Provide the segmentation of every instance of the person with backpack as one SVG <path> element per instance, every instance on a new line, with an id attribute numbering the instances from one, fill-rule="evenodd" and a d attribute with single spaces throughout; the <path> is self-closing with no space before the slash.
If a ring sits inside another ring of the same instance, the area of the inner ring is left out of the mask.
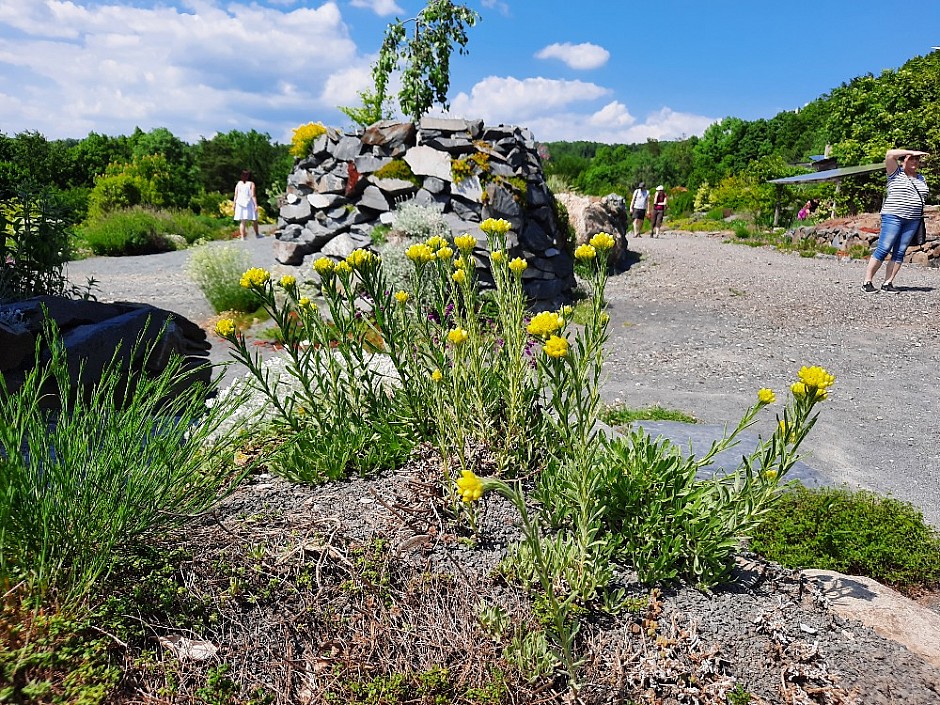
<path id="1" fill-rule="evenodd" d="M 633 193 L 630 205 L 630 209 L 634 222 L 634 236 L 639 238 L 648 205 L 649 196 L 649 192 L 645 187 L 644 182 L 640 182 L 637 189 Z"/>
<path id="2" fill-rule="evenodd" d="M 653 198 L 653 207 L 651 217 L 651 237 L 658 237 L 663 220 L 668 198 L 663 186 L 660 185 L 656 187 L 655 194 Z"/>

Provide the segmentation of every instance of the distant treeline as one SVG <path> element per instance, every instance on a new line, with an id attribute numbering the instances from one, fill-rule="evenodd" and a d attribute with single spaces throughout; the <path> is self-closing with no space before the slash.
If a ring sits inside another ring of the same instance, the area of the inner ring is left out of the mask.
<path id="1" fill-rule="evenodd" d="M 766 220 L 777 195 L 766 180 L 810 171 L 797 165 L 808 163 L 810 156 L 824 153 L 827 145 L 841 167 L 882 161 L 889 147 L 905 147 L 924 150 L 940 157 L 940 51 L 925 56 L 912 59 L 899 69 L 856 78 L 798 110 L 783 112 L 770 119 L 747 121 L 730 116 L 708 127 L 702 137 L 673 141 L 654 141 L 636 145 L 609 145 L 590 142 L 547 142 L 546 173 L 557 178 L 553 181 L 591 195 L 602 195 L 613 192 L 628 196 L 639 182 L 671 188 L 681 186 L 696 194 L 701 206 L 750 210 Z M 882 197 L 884 175 L 875 174 L 843 180 L 837 202 L 840 211 L 851 212 L 876 208 Z M 835 186 L 826 185 L 805 189 L 786 189 L 783 196 L 793 202 L 812 196 L 832 197 Z M 935 194 L 940 190 L 940 171 L 935 160 L 928 160 L 923 171 Z"/>
<path id="2" fill-rule="evenodd" d="M 22 189 L 48 188 L 57 194 L 77 222 L 97 214 L 128 206 L 142 205 L 216 212 L 220 198 L 229 199 L 242 169 L 251 169 L 261 199 L 273 187 L 282 190 L 293 161 L 286 145 L 276 144 L 267 133 L 232 131 L 201 139 L 195 144 L 186 143 L 163 127 L 144 132 L 138 128 L 131 136 L 108 136 L 92 132 L 83 139 L 47 140 L 41 133 L 29 131 L 10 136 L 0 133 L 0 196 Z"/>
<path id="3" fill-rule="evenodd" d="M 803 172 L 809 156 L 823 153 L 828 145 L 841 166 L 879 162 L 889 147 L 910 147 L 940 155 L 940 51 L 912 59 L 899 69 L 856 78 L 797 110 L 783 112 L 770 119 L 747 121 L 730 116 L 710 126 L 700 138 L 629 145 L 609 145 L 591 142 L 552 142 L 544 145 L 545 169 L 555 187 L 573 188 L 587 194 L 602 195 L 613 192 L 628 196 L 641 180 L 650 186 L 662 184 L 677 194 L 685 193 L 688 209 L 722 208 L 750 212 L 759 220 L 767 222 L 779 194 L 766 180 Z M 130 205 L 185 208 L 208 213 L 218 209 L 219 198 L 228 198 L 242 169 L 252 170 L 262 202 L 282 191 L 293 161 L 287 146 L 275 143 L 266 133 L 231 131 L 189 145 L 163 127 L 144 132 L 138 128 L 132 135 L 114 137 L 92 133 L 82 140 L 48 140 L 36 131 L 9 136 L 0 133 L 0 196 L 28 183 L 54 189 L 79 220 Z M 840 212 L 876 209 L 883 194 L 883 174 L 847 178 L 840 186 L 837 203 Z M 809 197 L 832 198 L 834 185 L 783 189 L 783 200 L 791 204 Z M 940 169 L 929 159 L 923 171 L 935 194 L 940 190 Z"/>

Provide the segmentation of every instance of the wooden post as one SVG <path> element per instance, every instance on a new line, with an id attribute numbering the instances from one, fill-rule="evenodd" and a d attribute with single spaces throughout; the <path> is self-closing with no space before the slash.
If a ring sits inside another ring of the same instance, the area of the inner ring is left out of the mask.
<path id="1" fill-rule="evenodd" d="M 782 188 L 782 184 L 776 184 L 776 198 L 773 222 L 772 228 L 778 227 L 780 214 L 780 207 Z"/>

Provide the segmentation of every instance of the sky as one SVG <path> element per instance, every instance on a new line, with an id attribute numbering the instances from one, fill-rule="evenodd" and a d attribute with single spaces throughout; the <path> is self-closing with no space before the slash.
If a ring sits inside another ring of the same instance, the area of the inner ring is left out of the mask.
<path id="1" fill-rule="evenodd" d="M 450 116 L 528 127 L 538 141 L 577 140 L 622 144 L 700 136 L 707 126 L 729 115 L 750 121 L 797 109 L 855 77 L 898 67 L 940 44 L 940 2 L 894 3 L 883 0 L 665 0 L 643 3 L 615 0 L 462 0 L 482 18 L 469 32 L 468 54 L 451 56 Z M 163 126 L 187 142 L 233 130 L 265 132 L 278 142 L 289 142 L 293 127 L 312 121 L 347 129 L 353 125 L 336 107 L 360 105 L 358 91 L 371 87 L 371 69 L 388 23 L 413 18 L 426 4 L 421 0 L 35 0 L 0 0 L 0 132 L 10 135 L 33 129 L 52 139 L 85 137 L 90 131 L 114 136 Z"/>

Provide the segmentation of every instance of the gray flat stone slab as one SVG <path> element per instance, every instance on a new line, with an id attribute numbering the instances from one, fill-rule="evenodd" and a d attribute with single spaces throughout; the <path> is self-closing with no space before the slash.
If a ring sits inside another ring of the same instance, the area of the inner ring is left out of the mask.
<path id="1" fill-rule="evenodd" d="M 724 437 L 726 430 L 722 424 L 693 424 L 670 421 L 637 421 L 632 426 L 641 427 L 654 438 L 661 436 L 673 442 L 682 452 L 684 456 L 688 456 L 690 445 L 695 456 L 700 457 L 708 451 L 713 442 Z M 759 441 L 757 434 L 746 431 L 738 436 L 736 445 L 718 454 L 713 463 L 702 468 L 699 474 L 701 478 L 711 477 L 716 474 L 732 472 L 740 465 L 742 456 L 748 455 L 756 449 Z M 834 485 L 824 474 L 803 460 L 796 462 L 784 480 L 797 480 L 807 488 L 814 488 Z M 734 427 L 729 427 L 729 433 Z"/>

